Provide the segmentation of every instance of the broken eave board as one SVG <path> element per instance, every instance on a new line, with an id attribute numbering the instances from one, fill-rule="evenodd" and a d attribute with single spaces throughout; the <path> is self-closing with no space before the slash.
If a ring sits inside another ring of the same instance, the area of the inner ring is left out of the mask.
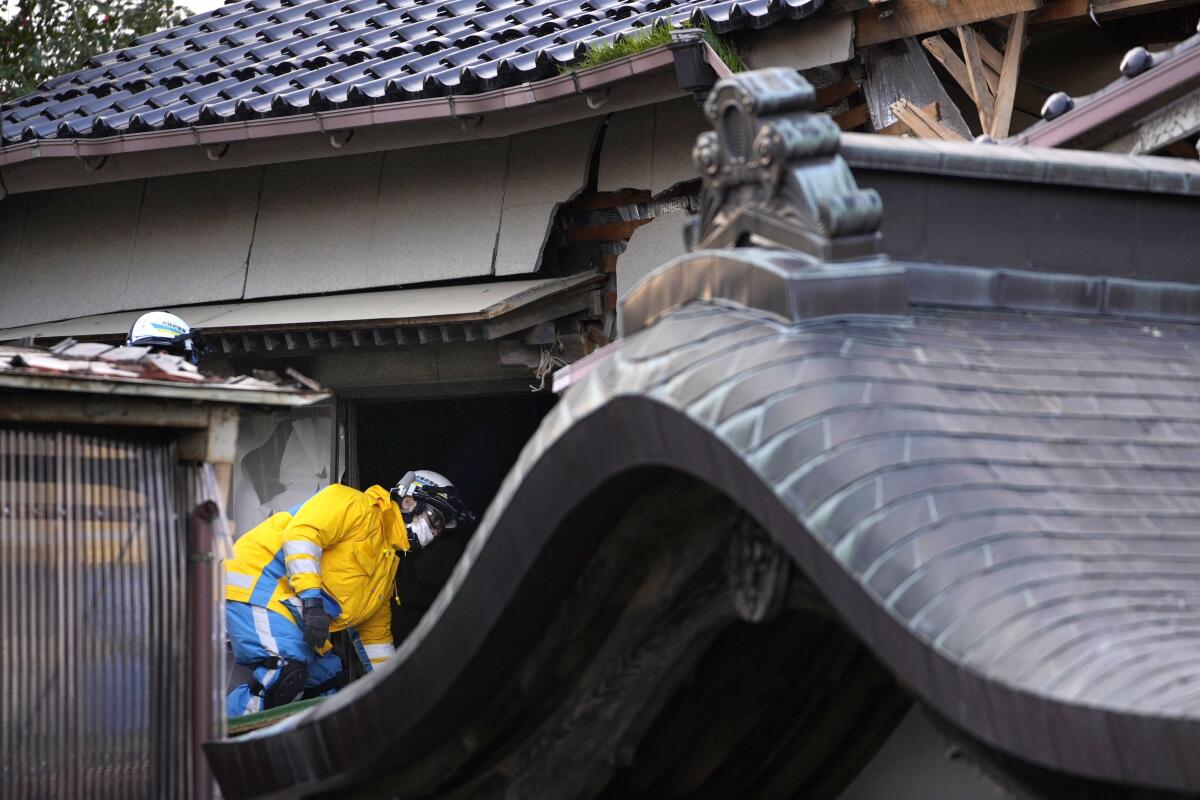
<path id="1" fill-rule="evenodd" d="M 290 407 L 305 406 L 328 398 L 329 394 L 280 389 L 238 388 L 236 384 L 198 385 L 181 384 L 176 382 L 106 377 L 94 378 L 65 375 L 14 373 L 0 373 L 0 392 L 57 393 L 83 394 L 104 397 L 132 397 L 228 404 Z M 35 422 L 40 410 L 26 399 L 20 403 L 22 419 Z M 12 406 L 2 418 L 13 419 L 17 413 Z M 96 414 L 94 418 L 103 422 L 103 414 Z"/>
<path id="2" fill-rule="evenodd" d="M 936 3 L 925 0 L 892 0 L 886 7 L 890 14 L 883 16 L 874 7 L 857 11 L 855 45 L 861 48 L 894 40 L 1010 15 L 1025 11 L 1034 11 L 1042 6 L 1041 0 L 946 0 Z"/>
<path id="3" fill-rule="evenodd" d="M 514 312 L 564 295 L 586 294 L 604 279 L 594 272 L 563 277 L 513 281 L 496 281 L 453 286 L 429 287 L 187 307 L 172 309 L 207 334 L 348 329 L 379 327 L 421 327 L 493 322 Z M 146 310 L 134 310 L 0 330 L 0 341 L 16 341 L 31 337 L 46 339 L 73 337 L 110 338 L 124 335 L 134 320 Z"/>

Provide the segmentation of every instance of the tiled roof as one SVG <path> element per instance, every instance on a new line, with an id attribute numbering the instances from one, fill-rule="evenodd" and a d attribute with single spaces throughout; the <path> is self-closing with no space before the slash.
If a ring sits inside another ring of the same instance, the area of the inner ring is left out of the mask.
<path id="1" fill-rule="evenodd" d="M 1074 97 L 1060 90 L 1047 98 L 1041 110 L 1042 119 L 1019 134 L 1006 140 L 1006 144 L 1043 146 L 1090 145 L 1101 142 L 1200 85 L 1200 32 L 1169 49 L 1153 53 L 1142 47 L 1135 47 L 1126 53 L 1120 64 L 1120 75 L 1111 83 L 1089 95 Z"/>
<path id="2" fill-rule="evenodd" d="M 182 26 L 142 36 L 131 47 L 92 58 L 85 69 L 49 80 L 38 91 L 4 105 L 0 128 L 4 144 L 33 139 L 93 137 L 270 117 L 439 96 L 473 94 L 550 77 L 579 60 L 587 50 L 665 21 L 673 25 L 706 21 L 718 35 L 746 27 L 761 28 L 781 20 L 804 18 L 820 8 L 825 0 L 405 0 L 252 0 L 231 3 L 187 19 Z"/>

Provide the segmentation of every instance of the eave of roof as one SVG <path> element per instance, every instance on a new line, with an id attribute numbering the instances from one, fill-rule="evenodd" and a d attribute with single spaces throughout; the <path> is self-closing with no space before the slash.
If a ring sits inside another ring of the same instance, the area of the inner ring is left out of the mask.
<path id="1" fill-rule="evenodd" d="M 446 286 L 420 287 L 295 298 L 235 302 L 171 308 L 207 334 L 384 327 L 411 327 L 490 322 L 528 305 L 567 294 L 587 292 L 604 280 L 597 273 L 581 273 L 562 277 L 511 281 L 494 281 Z M 139 309 L 0 329 L 0 341 L 14 341 L 34 337 L 41 339 L 73 337 L 102 338 L 123 337 L 133 320 L 150 309 Z"/>
<path id="2" fill-rule="evenodd" d="M 380 104 L 299 115 L 125 134 L 95 139 L 50 139 L 29 141 L 0 148 L 0 168 L 34 160 L 59 158 L 86 159 L 195 146 L 203 147 L 305 134 L 334 134 L 366 127 L 420 122 L 430 120 L 461 120 L 470 124 L 476 117 L 525 108 L 532 105 L 601 91 L 619 82 L 668 69 L 674 58 L 667 46 L 660 46 L 588 70 L 573 72 L 536 82 L 474 95 L 454 96 Z M 719 58 L 705 45 L 707 60 L 720 64 Z"/>
<path id="3" fill-rule="evenodd" d="M 677 0 L 593 0 L 552 4 L 510 0 L 365 0 L 299 3 L 294 0 L 238 0 L 190 18 L 181 26 L 140 37 L 131 47 L 94 57 L 85 69 L 51 79 L 34 92 L 0 106 L 0 144 L 25 143 L 0 151 L 0 166 L 47 154 L 87 158 L 156 147 L 221 142 L 310 131 L 323 132 L 430 117 L 479 115 L 581 92 L 660 66 L 664 53 L 639 54 L 626 64 L 608 64 L 583 74 L 556 74 L 577 64 L 589 50 L 647 32 L 655 26 L 706 28 L 720 34 L 808 17 L 822 7 L 825 0 L 774 0 L 749 5 L 708 0 L 677 4 Z M 136 137 L 137 132 L 166 132 L 164 137 Z M 85 147 L 94 138 L 105 143 L 98 148 Z M 278 120 L 278 125 L 245 124 Z"/>
<path id="4" fill-rule="evenodd" d="M 1151 54 L 1141 48 L 1135 48 L 1128 53 L 1122 63 L 1123 76 L 1088 97 L 1072 98 L 1062 93 L 1052 96 L 1043 109 L 1043 117 L 1051 113 L 1054 103 L 1067 104 L 1069 108 L 1056 117 L 1044 119 L 1003 143 L 1014 145 L 1030 145 L 1043 147 L 1086 146 L 1098 144 L 1117 135 L 1141 118 L 1200 86 L 1200 34 L 1189 38 L 1169 51 Z"/>

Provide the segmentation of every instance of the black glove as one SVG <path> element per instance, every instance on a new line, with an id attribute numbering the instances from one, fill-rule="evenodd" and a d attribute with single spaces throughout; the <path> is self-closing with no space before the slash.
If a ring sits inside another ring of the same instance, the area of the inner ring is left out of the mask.
<path id="1" fill-rule="evenodd" d="M 330 629 L 331 619 L 325 609 L 322 598 L 318 597 L 302 599 L 302 615 L 304 626 L 304 638 L 306 646 L 315 651 L 324 645 L 328 638 Z"/>

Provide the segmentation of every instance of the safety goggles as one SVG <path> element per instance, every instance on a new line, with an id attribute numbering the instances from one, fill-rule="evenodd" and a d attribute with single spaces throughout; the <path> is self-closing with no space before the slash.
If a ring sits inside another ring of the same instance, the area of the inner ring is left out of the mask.
<path id="1" fill-rule="evenodd" d="M 446 528 L 446 517 L 439 509 L 429 504 L 423 504 L 416 509 L 418 514 L 424 513 L 430 526 L 439 533 Z"/>

